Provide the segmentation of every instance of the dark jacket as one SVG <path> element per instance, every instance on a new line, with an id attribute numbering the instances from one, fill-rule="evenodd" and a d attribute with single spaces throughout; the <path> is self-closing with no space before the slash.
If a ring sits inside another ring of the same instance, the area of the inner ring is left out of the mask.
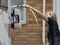
<path id="1" fill-rule="evenodd" d="M 56 39 L 58 39 L 59 38 L 60 39 L 60 32 L 59 31 L 58 25 L 56 21 L 50 18 L 48 18 L 48 24 L 49 24 L 49 27 L 48 27 L 48 39 L 50 44 L 49 45 L 56 45 L 54 43 L 58 43 L 58 42 L 56 42 Z M 57 38 L 56 38 L 57 37 Z M 57 40 L 58 41 L 58 40 Z M 60 41 L 59 42 L 60 42 Z"/>

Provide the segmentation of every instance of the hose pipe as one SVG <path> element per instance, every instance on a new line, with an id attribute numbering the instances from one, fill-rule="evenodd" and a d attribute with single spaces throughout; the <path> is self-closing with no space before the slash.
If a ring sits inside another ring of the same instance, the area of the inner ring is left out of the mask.
<path id="1" fill-rule="evenodd" d="M 33 17 L 34 17 L 37 24 L 38 24 L 38 20 L 33 10 L 30 8 L 31 13 L 32 11 Z"/>
<path id="2" fill-rule="evenodd" d="M 32 13 L 34 18 L 35 18 L 36 23 L 38 24 L 38 20 L 34 12 L 31 8 L 29 8 Z M 24 7 L 21 5 L 17 5 L 17 7 Z"/>

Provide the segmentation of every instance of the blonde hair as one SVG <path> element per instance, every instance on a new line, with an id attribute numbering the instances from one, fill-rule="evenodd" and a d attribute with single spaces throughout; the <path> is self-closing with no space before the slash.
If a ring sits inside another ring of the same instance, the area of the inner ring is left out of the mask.
<path id="1" fill-rule="evenodd" d="M 52 19 L 56 21 L 57 21 L 56 13 L 51 10 L 47 11 L 47 14 L 49 12 L 52 13 Z M 46 14 L 46 16 L 47 16 L 47 15 Z"/>

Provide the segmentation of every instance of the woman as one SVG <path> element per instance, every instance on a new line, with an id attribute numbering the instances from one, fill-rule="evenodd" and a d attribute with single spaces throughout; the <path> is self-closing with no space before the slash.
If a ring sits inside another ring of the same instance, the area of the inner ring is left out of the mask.
<path id="1" fill-rule="evenodd" d="M 57 22 L 56 15 L 53 11 L 48 11 L 45 16 L 38 10 L 28 5 L 22 5 L 23 7 L 30 8 L 36 13 L 38 17 L 40 17 L 45 20 L 48 24 L 49 25 L 48 28 L 48 40 L 49 44 L 47 45 L 60 45 L 60 34 Z"/>

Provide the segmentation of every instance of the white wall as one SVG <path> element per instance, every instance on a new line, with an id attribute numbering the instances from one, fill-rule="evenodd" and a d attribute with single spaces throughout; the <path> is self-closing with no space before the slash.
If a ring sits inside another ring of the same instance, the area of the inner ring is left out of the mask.
<path id="1" fill-rule="evenodd" d="M 60 30 L 60 0 L 53 0 L 53 10 L 56 12 L 57 16 L 57 20 L 59 27 Z"/>
<path id="2" fill-rule="evenodd" d="M 4 20 L 3 16 L 7 14 L 2 15 L 4 14 L 3 13 L 1 9 L 0 10 L 0 45 L 12 45 L 10 43 L 10 39 L 8 33 L 8 29 L 6 28 L 3 18 Z"/>
<path id="3" fill-rule="evenodd" d="M 8 0 L 1 0 L 1 4 L 4 5 L 6 5 L 7 7 Z"/>

